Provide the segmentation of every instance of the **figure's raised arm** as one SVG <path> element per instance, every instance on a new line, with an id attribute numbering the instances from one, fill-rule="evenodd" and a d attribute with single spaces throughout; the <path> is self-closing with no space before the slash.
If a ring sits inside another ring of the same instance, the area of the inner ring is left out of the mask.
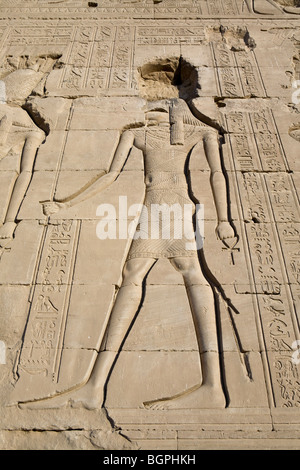
<path id="1" fill-rule="evenodd" d="M 204 147 L 206 156 L 211 172 L 211 176 L 210 180 L 215 204 L 218 221 L 217 233 L 219 237 L 223 241 L 228 238 L 234 238 L 235 234 L 233 229 L 228 220 L 228 213 L 227 190 L 225 177 L 222 169 L 218 135 L 217 131 L 207 132 L 207 133 L 204 137 Z"/>
<path id="2" fill-rule="evenodd" d="M 126 130 L 121 136 L 110 167 L 109 172 L 100 174 L 97 178 L 92 180 L 86 185 L 70 196 L 61 200 L 56 200 L 47 202 L 43 202 L 43 210 L 45 215 L 49 215 L 58 211 L 58 210 L 68 208 L 86 200 L 101 192 L 112 184 L 117 178 L 122 170 L 134 142 L 134 135 L 130 130 Z"/>

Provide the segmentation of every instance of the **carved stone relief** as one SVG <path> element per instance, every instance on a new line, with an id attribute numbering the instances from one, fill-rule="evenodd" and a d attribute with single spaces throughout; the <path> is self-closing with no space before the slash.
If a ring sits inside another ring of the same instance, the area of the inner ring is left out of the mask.
<path id="1" fill-rule="evenodd" d="M 0 403 L 3 418 L 0 431 L 3 448 L 22 447 L 21 430 L 27 429 L 26 448 L 88 448 L 128 449 L 141 448 L 204 448 L 232 442 L 246 448 L 251 438 L 257 448 L 297 447 L 300 403 L 299 332 L 300 279 L 299 160 L 300 125 L 299 112 L 299 2 L 266 0 L 210 2 L 155 0 L 96 2 L 71 1 L 5 2 L 0 23 L 0 212 L 1 216 L 0 239 Z M 287 429 L 295 433 L 292 442 L 282 438 Z M 65 431 L 72 436 L 66 444 Z"/>
<path id="2" fill-rule="evenodd" d="M 298 0 L 249 0 L 248 4 L 254 13 L 264 15 L 277 15 L 281 13 L 294 14 L 299 14 L 299 4 Z"/>
<path id="3" fill-rule="evenodd" d="M 5 162 L 10 159 L 16 164 L 16 173 L 6 212 L 0 232 L 1 248 L 5 248 L 12 240 L 16 227 L 18 212 L 31 180 L 37 151 L 39 147 L 45 139 L 45 134 L 32 120 L 26 111 L 22 107 L 30 94 L 39 86 L 46 75 L 53 66 L 55 59 L 44 57 L 10 57 L 6 58 L 1 73 L 2 94 L 1 99 L 1 159 Z"/>
<path id="4" fill-rule="evenodd" d="M 26 13 L 30 16 L 40 12 L 64 14 L 65 13 L 79 13 L 84 14 L 94 12 L 100 13 L 106 17 L 130 17 L 140 15 L 144 18 L 168 18 L 170 14 L 178 19 L 203 16 L 207 18 L 219 18 L 228 17 L 233 18 L 237 16 L 264 16 L 266 15 L 279 17 L 283 15 L 295 16 L 299 14 L 299 4 L 298 0 L 227 0 L 223 1 L 219 0 L 184 0 L 180 2 L 172 0 L 121 0 L 123 1 L 112 0 L 109 2 L 78 0 L 73 1 L 69 0 L 27 0 L 22 2 L 18 0 L 9 1 L 3 0 L 3 7 L 8 14 L 10 10 L 14 9 L 20 13 Z"/>

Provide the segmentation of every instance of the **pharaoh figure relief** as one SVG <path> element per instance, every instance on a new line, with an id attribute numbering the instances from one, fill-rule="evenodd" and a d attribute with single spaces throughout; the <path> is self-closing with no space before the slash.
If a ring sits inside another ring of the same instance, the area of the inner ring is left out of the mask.
<path id="1" fill-rule="evenodd" d="M 32 58 L 28 57 L 10 57 L 7 61 L 6 68 L 2 69 L 0 112 L 0 160 L 12 158 L 17 155 L 18 162 L 17 175 L 10 198 L 3 224 L 0 228 L 0 246 L 3 248 L 12 240 L 17 223 L 17 216 L 22 202 L 31 180 L 37 150 L 45 138 L 45 134 L 33 121 L 29 115 L 22 107 L 25 103 L 27 98 L 43 79 L 53 66 L 54 59 L 43 57 Z"/>
<path id="2" fill-rule="evenodd" d="M 155 204 L 177 205 L 182 208 L 186 204 L 193 204 L 190 197 L 186 168 L 190 152 L 198 146 L 203 146 L 211 174 L 211 184 L 216 212 L 216 243 L 227 243 L 237 236 L 228 218 L 227 190 L 221 162 L 219 131 L 201 120 L 190 109 L 188 102 L 198 94 L 198 74 L 191 66 L 185 67 L 179 64 L 179 71 L 170 69 L 170 63 L 163 63 L 145 68 L 140 88 L 142 97 L 147 99 L 144 125 L 127 127 L 122 133 L 109 171 L 65 200 L 44 202 L 43 211 L 48 216 L 63 209 L 67 209 L 101 192 L 116 181 L 133 146 L 142 151 L 146 194 L 137 230 L 142 230 L 144 214 Z M 195 376 L 195 386 L 173 397 L 157 399 L 143 404 L 146 408 L 156 409 L 183 408 L 224 408 L 226 403 L 221 377 L 220 355 L 216 314 L 213 291 L 206 278 L 207 274 L 201 262 L 196 241 L 187 249 L 185 237 L 178 238 L 172 234 L 168 239 L 149 239 L 142 236 L 134 237 L 123 270 L 123 280 L 111 310 L 104 340 L 87 381 L 83 386 L 52 397 L 25 403 L 29 407 L 53 408 L 69 404 L 93 409 L 101 408 L 104 403 L 107 380 L 125 338 L 135 318 L 141 298 L 143 281 L 158 259 L 166 258 L 183 277 L 198 342 L 202 381 Z M 192 218 L 189 231 L 194 233 Z"/>

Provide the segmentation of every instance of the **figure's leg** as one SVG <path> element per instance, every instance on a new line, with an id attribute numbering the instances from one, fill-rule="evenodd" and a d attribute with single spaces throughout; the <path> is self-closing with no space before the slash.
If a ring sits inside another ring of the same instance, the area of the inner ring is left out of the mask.
<path id="1" fill-rule="evenodd" d="M 20 173 L 17 178 L 15 183 L 9 204 L 4 223 L 0 230 L 0 239 L 12 239 L 16 225 L 15 221 L 22 202 L 31 180 L 36 152 L 44 137 L 44 133 L 37 133 L 26 139 L 24 146 L 20 164 Z"/>
<path id="2" fill-rule="evenodd" d="M 26 404 L 26 407 L 35 408 L 54 408 L 64 406 L 69 400 L 73 405 L 78 404 L 89 409 L 102 408 L 104 397 L 104 390 L 108 376 L 111 370 L 121 346 L 138 310 L 142 295 L 142 286 L 144 278 L 155 262 L 155 259 L 137 258 L 126 262 L 123 271 L 123 281 L 115 301 L 106 330 L 105 337 L 100 351 L 98 355 L 89 378 L 85 385 L 74 391 L 34 403 Z"/>
<path id="3" fill-rule="evenodd" d="M 95 364 L 90 378 L 87 385 L 90 389 L 93 396 L 96 396 L 97 404 L 101 406 L 103 401 L 103 395 L 104 389 L 107 379 L 117 355 L 133 321 L 134 317 L 137 312 L 142 296 L 142 286 L 145 276 L 151 268 L 155 262 L 155 259 L 139 258 L 127 261 L 123 271 L 123 281 L 120 289 L 117 295 L 106 330 L 104 342 Z"/>
<path id="4" fill-rule="evenodd" d="M 172 265 L 183 275 L 196 333 L 199 349 L 202 377 L 202 384 L 166 400 L 162 400 L 148 404 L 153 408 L 186 408 L 190 407 L 203 408 L 225 408 L 225 398 L 222 387 L 216 318 L 214 298 L 211 287 L 204 277 L 197 256 L 193 257 L 189 257 L 175 258 L 171 260 Z"/>

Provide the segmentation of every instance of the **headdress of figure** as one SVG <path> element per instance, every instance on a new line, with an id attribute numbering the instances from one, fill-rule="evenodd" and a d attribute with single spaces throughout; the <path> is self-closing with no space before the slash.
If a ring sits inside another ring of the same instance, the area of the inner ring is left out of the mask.
<path id="1" fill-rule="evenodd" d="M 181 57 L 177 58 L 159 59 L 150 63 L 145 64 L 138 70 L 138 81 L 140 96 L 148 101 L 147 111 L 168 112 L 171 126 L 171 144 L 176 145 L 183 145 L 185 137 L 184 128 L 184 124 L 203 127 L 208 120 L 202 120 L 201 113 L 194 115 L 192 111 L 193 107 L 192 100 L 199 97 L 200 83 L 199 70 Z M 186 104 L 191 102 L 191 108 Z"/>
<path id="2" fill-rule="evenodd" d="M 5 66 L 0 69 L 0 74 L 1 86 L 0 90 L 2 103 L 6 102 L 22 105 L 32 92 L 51 71 L 58 57 L 54 56 L 53 57 L 39 56 L 35 57 L 25 56 L 16 57 L 10 56 L 6 58 Z"/>
<path id="3" fill-rule="evenodd" d="M 171 144 L 176 145 L 184 145 L 184 124 L 195 126 L 199 126 L 203 125 L 192 113 L 189 107 L 186 102 L 181 98 L 171 100 L 169 111 L 170 120 L 171 128 Z"/>
<path id="4" fill-rule="evenodd" d="M 195 117 L 185 100 L 179 98 L 171 100 L 169 108 L 170 119 L 171 129 L 171 145 L 184 145 L 184 124 L 187 124 L 193 126 L 203 127 L 204 123 Z"/>
<path id="5" fill-rule="evenodd" d="M 178 98 L 172 98 L 174 99 L 161 100 L 153 102 L 148 103 L 147 108 L 147 112 L 153 111 L 169 113 L 169 120 L 171 127 L 171 137 L 170 137 L 172 145 L 183 145 L 185 138 L 184 126 L 185 124 L 193 126 L 203 127 L 204 123 L 199 119 L 195 117 L 185 100 Z"/>

